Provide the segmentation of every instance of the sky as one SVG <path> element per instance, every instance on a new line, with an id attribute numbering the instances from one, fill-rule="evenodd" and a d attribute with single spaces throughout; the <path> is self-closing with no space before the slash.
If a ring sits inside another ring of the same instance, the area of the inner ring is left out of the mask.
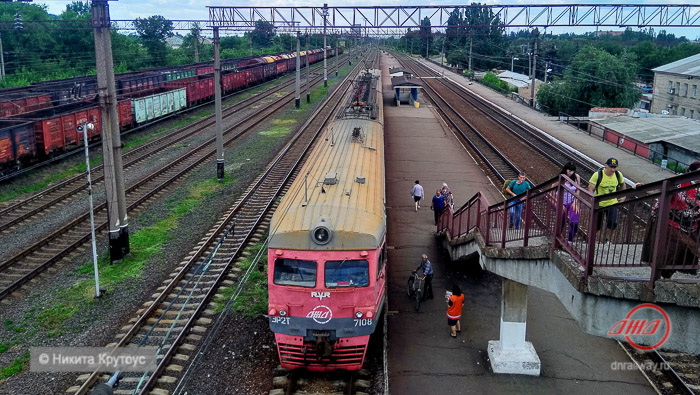
<path id="1" fill-rule="evenodd" d="M 118 0 L 109 2 L 111 18 L 130 20 L 147 17 L 153 15 L 161 15 L 168 19 L 199 20 L 208 20 L 208 14 L 207 6 L 257 6 L 261 7 L 280 6 L 320 6 L 326 1 L 329 6 L 369 6 L 384 5 L 388 6 L 401 5 L 407 6 L 416 5 L 444 5 L 467 4 L 473 1 L 395 0 L 336 0 L 320 0 L 316 1 L 306 0 L 238 0 Z M 516 4 L 613 4 L 667 4 L 672 5 L 681 3 L 688 4 L 698 4 L 694 1 L 672 0 L 614 1 L 594 0 L 571 1 L 559 0 L 513 0 L 509 1 L 481 0 L 480 3 L 493 5 Z M 46 4 L 50 13 L 60 14 L 71 1 L 55 0 L 35 0 L 34 4 Z M 685 36 L 691 39 L 697 39 L 700 35 L 700 28 L 670 28 L 666 30 L 679 36 Z M 593 30 L 589 28 L 555 28 L 547 31 L 554 33 L 574 32 L 578 33 Z M 607 28 L 601 30 L 620 30 Z M 655 28 L 656 32 L 664 28 Z"/>

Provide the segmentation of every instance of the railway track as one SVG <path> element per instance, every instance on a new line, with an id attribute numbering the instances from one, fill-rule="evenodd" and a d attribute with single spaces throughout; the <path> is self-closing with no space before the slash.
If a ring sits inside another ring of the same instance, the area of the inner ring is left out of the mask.
<path id="1" fill-rule="evenodd" d="M 268 226 L 272 209 L 277 202 L 276 198 L 288 187 L 303 163 L 310 148 L 329 120 L 344 101 L 350 76 L 341 82 L 329 97 L 330 104 L 319 108 L 272 162 L 198 245 L 188 258 L 179 265 L 175 274 L 151 301 L 144 304 L 144 308 L 137 312 L 133 325 L 127 326 L 117 337 L 119 341 L 113 347 L 131 347 L 154 346 L 158 349 L 158 366 L 154 371 L 143 374 L 137 373 L 122 373 L 118 393 L 170 393 L 187 370 L 214 318 L 210 303 L 221 284 L 232 285 L 243 280 L 238 277 L 241 270 L 235 264 L 249 243 L 257 243 Z M 110 375 L 102 375 L 98 371 L 77 378 L 82 384 L 67 389 L 69 393 L 86 394 L 99 379 L 108 379 Z M 351 75 L 360 71 L 357 64 Z"/>
<path id="2" fill-rule="evenodd" d="M 547 136 L 543 136 L 541 132 L 526 124 L 521 122 L 499 109 L 485 102 L 475 94 L 453 81 L 443 78 L 435 80 L 440 84 L 446 87 L 464 103 L 472 108 L 467 107 L 468 116 L 479 116 L 487 118 L 493 126 L 490 130 L 499 128 L 510 133 L 543 157 L 560 167 L 571 160 L 577 165 L 577 171 L 587 179 L 599 168 L 580 156 L 578 152 L 571 151 L 555 143 Z M 432 76 L 438 76 L 437 72 L 417 61 L 424 71 Z M 496 136 L 491 140 L 498 141 L 500 136 Z"/>
<path id="3" fill-rule="evenodd" d="M 87 184 L 84 173 L 80 173 L 27 198 L 13 203 L 0 209 L 0 232 L 6 233 L 12 230 L 15 226 L 38 218 L 39 214 L 59 204 L 65 204 L 77 198 L 80 191 L 87 188 Z M 123 154 L 124 171 L 158 154 L 163 148 L 173 145 L 204 132 L 215 125 L 214 114 L 192 124 L 178 129 L 173 132 L 143 144 Z M 238 112 L 294 85 L 295 80 L 291 79 L 242 100 L 224 109 L 222 115 L 223 119 L 228 119 L 237 114 Z M 103 165 L 101 164 L 92 168 L 93 178 L 93 188 L 104 182 Z"/>
<path id="4" fill-rule="evenodd" d="M 366 395 L 370 389 L 369 372 L 365 370 L 361 370 L 357 372 L 339 372 L 320 374 L 312 374 L 308 372 L 300 371 L 289 371 L 279 367 L 276 370 L 276 375 L 273 379 L 273 390 L 270 391 L 269 395 L 303 395 L 307 394 L 328 395 L 336 395 L 340 394 L 349 395 Z"/>
<path id="5" fill-rule="evenodd" d="M 0 173 L 0 183 L 9 182 L 19 177 L 52 164 L 62 161 L 73 156 L 80 155 L 82 150 L 73 150 L 22 169 L 4 174 Z M 207 102 L 181 110 L 166 116 L 131 129 L 122 133 L 123 136 L 137 132 L 158 124 L 164 121 L 214 104 L 211 102 Z M 226 99 L 257 87 L 252 87 L 223 96 L 222 99 Z M 101 141 L 90 144 L 90 148 L 96 148 L 101 146 Z M 316 70 L 322 67 L 320 62 L 310 67 Z M 342 57 L 349 55 L 341 54 Z"/>
<path id="6" fill-rule="evenodd" d="M 81 245 L 91 238 L 88 210 L 67 224 L 0 264 L 0 301 L 50 267 L 78 250 Z M 126 192 L 127 210 L 131 212 L 165 191 L 216 154 L 215 138 L 211 138 L 188 152 L 188 155 L 177 158 L 128 188 Z M 234 125 L 224 130 L 224 145 L 226 146 L 239 139 L 270 118 L 276 112 L 282 110 L 294 100 L 294 91 L 278 99 L 274 104 L 273 104 L 241 120 Z M 107 228 L 106 201 L 95 207 L 95 217 L 96 231 L 99 232 Z M 323 77 L 317 76 L 313 81 L 313 85 L 321 83 Z"/>
<path id="7" fill-rule="evenodd" d="M 697 373 L 700 372 L 700 356 L 683 353 L 660 350 L 653 350 L 649 352 L 642 352 L 635 349 L 626 343 L 618 342 L 628 355 L 638 370 L 639 369 L 659 394 L 668 395 L 692 395 L 700 393 L 700 378 Z"/>

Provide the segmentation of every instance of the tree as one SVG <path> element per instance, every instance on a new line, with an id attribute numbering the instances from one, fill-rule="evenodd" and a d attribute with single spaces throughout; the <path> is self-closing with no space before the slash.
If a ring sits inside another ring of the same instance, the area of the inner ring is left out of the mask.
<path id="1" fill-rule="evenodd" d="M 417 50 L 420 54 L 425 48 L 426 53 L 425 57 L 429 59 L 430 53 L 431 31 L 431 23 L 429 17 L 425 17 L 421 22 L 420 33 L 421 41 L 421 48 Z"/>
<path id="2" fill-rule="evenodd" d="M 256 21 L 254 30 L 251 33 L 251 39 L 254 47 L 259 48 L 265 48 L 271 46 L 273 42 L 275 35 L 275 29 L 273 25 L 269 22 L 259 20 Z"/>
<path id="3" fill-rule="evenodd" d="M 159 15 L 155 15 L 144 19 L 138 18 L 134 21 L 134 25 L 139 36 L 140 36 L 144 46 L 148 49 L 151 61 L 151 65 L 162 65 L 166 64 L 167 48 L 165 43 L 165 39 L 173 36 L 173 26 L 172 22 Z"/>
<path id="4" fill-rule="evenodd" d="M 555 115 L 562 111 L 576 115 L 585 113 L 592 107 L 620 107 L 627 108 L 632 107 L 639 98 L 639 94 L 635 89 L 633 85 L 636 79 L 637 67 L 634 56 L 625 51 L 619 56 L 613 56 L 605 51 L 589 45 L 584 47 L 578 52 L 564 72 L 563 80 L 554 83 L 550 86 L 542 86 L 537 95 L 537 101 L 547 107 L 549 113 Z"/>

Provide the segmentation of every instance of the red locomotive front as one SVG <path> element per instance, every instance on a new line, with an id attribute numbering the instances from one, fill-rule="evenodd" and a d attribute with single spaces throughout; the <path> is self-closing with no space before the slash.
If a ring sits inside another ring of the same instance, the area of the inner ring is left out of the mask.
<path id="1" fill-rule="evenodd" d="M 310 370 L 319 371 L 339 369 L 350 370 L 361 370 L 369 338 L 376 328 L 385 296 L 385 282 L 384 253 L 379 249 L 375 251 L 314 251 L 270 250 L 268 266 L 269 302 L 269 312 L 270 327 L 275 333 L 281 365 L 286 368 L 304 367 Z"/>

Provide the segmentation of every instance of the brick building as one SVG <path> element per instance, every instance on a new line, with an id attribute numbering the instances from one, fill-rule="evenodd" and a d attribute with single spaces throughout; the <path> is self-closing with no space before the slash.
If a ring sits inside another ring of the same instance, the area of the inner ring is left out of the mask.
<path id="1" fill-rule="evenodd" d="M 700 92 L 698 88 L 700 85 L 700 53 L 653 69 L 654 73 L 653 98 L 651 106 L 651 112 L 660 114 L 666 112 L 671 115 L 684 116 L 691 119 L 700 119 Z"/>

